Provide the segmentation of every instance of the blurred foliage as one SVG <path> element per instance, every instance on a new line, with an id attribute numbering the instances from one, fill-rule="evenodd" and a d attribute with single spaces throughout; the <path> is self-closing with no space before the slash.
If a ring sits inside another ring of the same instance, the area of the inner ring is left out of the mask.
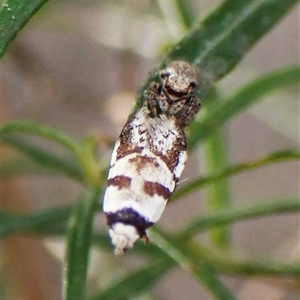
<path id="1" fill-rule="evenodd" d="M 300 262 L 290 263 L 274 260 L 256 261 L 249 258 L 236 258 L 230 248 L 230 227 L 223 227 L 241 220 L 275 214 L 300 211 L 299 199 L 272 200 L 266 203 L 259 201 L 246 207 L 233 207 L 230 203 L 230 192 L 227 181 L 229 177 L 246 171 L 283 161 L 299 160 L 300 154 L 296 149 L 281 150 L 253 161 L 227 167 L 226 151 L 212 151 L 218 149 L 226 149 L 220 128 L 227 122 L 267 94 L 299 83 L 299 67 L 291 67 L 267 74 L 241 87 L 239 91 L 232 95 L 220 100 L 215 93 L 210 93 L 216 82 L 233 69 L 251 47 L 271 29 L 299 1 L 295 0 L 226 0 L 205 19 L 190 29 L 195 22 L 191 14 L 192 10 L 185 1 L 171 1 L 177 19 L 186 35 L 172 47 L 161 65 L 161 67 L 171 60 L 180 58 L 190 62 L 201 70 L 202 82 L 200 93 L 201 99 L 207 99 L 206 113 L 195 121 L 189 128 L 189 148 L 194 148 L 201 142 L 207 144 L 207 158 L 210 162 L 209 174 L 192 180 L 178 188 L 172 200 L 183 201 L 183 197 L 205 186 L 211 189 L 210 200 L 210 212 L 191 221 L 182 231 L 170 234 L 156 226 L 150 229 L 153 244 L 146 248 L 139 244 L 131 251 L 147 259 L 145 266 L 130 273 L 94 295 L 90 299 L 131 299 L 135 296 L 148 291 L 152 285 L 172 267 L 180 267 L 188 272 L 217 299 L 236 299 L 219 278 L 218 274 L 236 274 L 246 276 L 285 276 L 297 280 L 300 276 Z M 74 205 L 49 209 L 39 213 L 19 215 L 9 212 L 1 212 L 1 236 L 5 237 L 15 233 L 35 233 L 43 236 L 62 235 L 67 237 L 67 254 L 65 259 L 64 286 L 64 299 L 81 300 L 86 298 L 87 269 L 90 249 L 95 244 L 106 252 L 109 246 L 103 232 L 93 233 L 92 226 L 94 216 L 98 209 L 98 200 L 105 185 L 105 163 L 96 154 L 96 140 L 92 137 L 88 137 L 82 141 L 77 141 L 68 135 L 52 128 L 32 122 L 13 121 L 3 125 L 1 131 L 2 141 L 22 154 L 26 160 L 26 168 L 16 161 L 11 161 L 3 165 L 3 174 L 9 176 L 21 174 L 39 173 L 43 175 L 56 173 L 81 183 L 85 190 Z M 1 36 L 0 55 L 2 56 L 16 35 L 31 18 L 47 1 L 41 0 L 30 1 L 8 0 L 2 6 L 0 14 L 0 24 Z M 28 135 L 45 139 L 61 146 L 65 151 L 65 156 L 39 147 L 33 142 L 26 139 Z M 216 249 L 207 249 L 193 237 L 202 230 L 212 231 Z M 157 77 L 157 71 L 153 71 L 142 88 L 135 107 L 142 105 L 143 92 L 149 83 Z M 13 166 L 13 171 L 7 170 Z"/>

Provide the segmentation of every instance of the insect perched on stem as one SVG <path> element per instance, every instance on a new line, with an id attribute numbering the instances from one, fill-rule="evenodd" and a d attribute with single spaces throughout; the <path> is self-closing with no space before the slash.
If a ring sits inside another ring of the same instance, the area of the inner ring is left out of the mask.
<path id="1" fill-rule="evenodd" d="M 168 201 L 175 189 L 187 159 L 187 142 L 184 129 L 194 118 L 200 107 L 200 101 L 194 96 L 193 92 L 197 84 L 194 68 L 185 61 L 175 61 L 159 72 L 161 83 L 152 82 L 147 90 L 143 106 L 133 113 L 125 125 L 117 141 L 113 151 L 103 204 L 103 209 L 106 216 L 109 232 L 116 255 L 122 255 L 126 249 L 131 248 L 138 239 L 144 237 L 147 242 L 146 229 L 159 220 Z"/>

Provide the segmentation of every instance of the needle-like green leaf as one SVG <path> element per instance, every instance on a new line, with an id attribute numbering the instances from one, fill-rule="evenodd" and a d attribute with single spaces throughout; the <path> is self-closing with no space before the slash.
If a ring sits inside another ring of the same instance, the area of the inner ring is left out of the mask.
<path id="1" fill-rule="evenodd" d="M 195 256 L 182 244 L 176 239 L 170 235 L 163 231 L 157 227 L 153 227 L 155 228 L 151 228 L 151 238 L 155 240 L 155 243 L 159 245 L 165 253 L 175 261 L 178 265 L 189 273 L 205 287 L 216 299 L 225 300 L 231 300 L 236 299 L 232 293 L 228 290 L 218 278 L 213 270 L 205 263 L 203 261 L 200 256 Z"/>
<path id="2" fill-rule="evenodd" d="M 32 214 L 18 214 L 6 212 L 1 212 L 0 221 L 1 225 L 0 229 L 0 234 L 1 238 L 3 238 L 10 234 L 17 233 L 35 232 L 45 227 L 47 228 L 51 227 L 59 222 L 66 222 L 71 213 L 72 206 L 61 206 L 57 208 L 52 208 L 44 211 Z"/>
<path id="3" fill-rule="evenodd" d="M 84 300 L 86 297 L 86 286 L 89 252 L 92 239 L 92 231 L 93 219 L 96 209 L 97 204 L 99 200 L 100 192 L 98 189 L 91 189 L 87 190 L 74 209 L 70 220 L 65 263 L 63 283 L 63 299 L 68 300 Z"/>
<path id="4" fill-rule="evenodd" d="M 279 90 L 299 83 L 300 79 L 300 69 L 298 66 L 279 70 L 263 76 L 248 84 L 243 87 L 231 96 L 224 100 L 221 104 L 216 106 L 215 109 L 211 109 L 207 115 L 201 120 L 197 120 L 191 124 L 189 138 L 189 148 L 192 149 L 201 141 L 206 138 L 233 117 L 252 105 L 261 98 L 261 97 Z"/>
<path id="5" fill-rule="evenodd" d="M 157 260 L 156 262 L 148 264 L 147 266 L 137 270 L 125 276 L 120 280 L 115 282 L 110 286 L 91 298 L 90 300 L 109 300 L 113 299 L 116 300 L 131 299 L 136 296 L 148 290 L 156 281 L 160 279 L 162 275 L 166 273 L 170 268 L 174 264 L 171 259 L 165 259 L 163 260 Z"/>
<path id="6" fill-rule="evenodd" d="M 200 96 L 203 100 L 208 91 L 214 84 L 236 66 L 239 61 L 244 57 L 248 50 L 280 20 L 299 0 L 226 0 L 216 10 L 205 19 L 192 31 L 176 44 L 167 55 L 160 67 L 164 67 L 170 60 L 182 59 L 192 63 L 199 69 L 201 79 Z M 150 82 L 157 78 L 157 69 L 149 77 L 143 86 L 136 105 L 138 107 L 142 105 L 144 97 L 144 93 Z"/>
<path id="7" fill-rule="evenodd" d="M 1 134 L 8 135 L 15 133 L 22 133 L 29 134 L 41 137 L 47 139 L 56 143 L 68 150 L 76 156 L 77 156 L 79 149 L 78 151 L 79 146 L 77 142 L 70 137 L 60 131 L 48 126 L 37 123 L 30 121 L 12 121 L 3 125 L 1 129 Z"/>
<path id="8" fill-rule="evenodd" d="M 48 0 L 5 0 L 1 8 L 0 15 L 0 59 L 3 55 L 7 47 L 17 34 L 25 25 L 31 18 Z"/>
<path id="9" fill-rule="evenodd" d="M 76 166 L 78 165 L 75 160 L 68 157 L 62 157 L 36 145 L 28 141 L 23 138 L 10 136 L 11 135 L 2 134 L 2 142 L 12 147 L 28 157 L 45 168 L 50 169 L 53 171 L 60 173 L 78 181 L 83 183 L 83 178 L 81 170 Z"/>
<path id="10" fill-rule="evenodd" d="M 199 217 L 195 220 L 191 221 L 182 232 L 181 236 L 185 239 L 190 239 L 194 235 L 205 229 L 249 219 L 259 218 L 260 217 L 273 215 L 281 213 L 296 213 L 300 211 L 300 199 L 283 199 L 285 200 L 269 201 L 262 201 L 254 203 L 253 204 L 241 207 L 229 207 L 221 211 L 217 211 L 213 213 Z"/>
<path id="11" fill-rule="evenodd" d="M 182 198 L 182 197 L 191 193 L 203 187 L 220 179 L 235 175 L 241 172 L 249 171 L 258 168 L 274 163 L 300 159 L 300 151 L 292 149 L 277 151 L 266 156 L 262 158 L 248 162 L 246 162 L 229 167 L 218 173 L 210 175 L 200 177 L 190 181 L 185 185 L 181 187 L 177 190 L 172 198 L 172 201 Z"/>

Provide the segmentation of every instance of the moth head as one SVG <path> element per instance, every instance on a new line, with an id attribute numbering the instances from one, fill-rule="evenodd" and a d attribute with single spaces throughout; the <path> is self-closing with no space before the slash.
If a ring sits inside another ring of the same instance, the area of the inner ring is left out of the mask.
<path id="1" fill-rule="evenodd" d="M 193 91 L 197 86 L 196 74 L 195 70 L 192 65 L 186 62 L 182 61 L 173 61 L 164 69 L 159 72 L 160 77 L 164 88 L 170 96 L 179 98 L 187 95 Z"/>
<path id="2" fill-rule="evenodd" d="M 140 238 L 140 236 L 137 230 L 133 225 L 121 223 L 122 222 L 116 222 L 109 231 L 109 234 L 111 238 L 112 243 L 115 247 L 115 249 L 114 253 L 117 255 L 123 255 L 126 250 L 133 247 L 134 243 Z"/>

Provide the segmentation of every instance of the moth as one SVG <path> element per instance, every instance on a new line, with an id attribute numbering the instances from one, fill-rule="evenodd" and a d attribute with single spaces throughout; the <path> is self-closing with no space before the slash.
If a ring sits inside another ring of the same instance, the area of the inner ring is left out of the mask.
<path id="1" fill-rule="evenodd" d="M 188 63 L 183 61 L 173 61 L 164 69 L 159 72 L 160 82 L 152 82 L 146 92 L 145 99 L 143 106 L 132 114 L 125 125 L 115 145 L 112 155 L 103 204 L 103 208 L 109 228 L 109 233 L 116 255 L 122 255 L 127 249 L 131 248 L 138 239 L 144 237 L 146 242 L 148 241 L 146 230 L 160 219 L 167 203 L 175 189 L 181 174 L 184 169 L 187 158 L 187 141 L 184 129 L 194 118 L 200 107 L 200 102 L 193 93 L 197 85 L 195 69 Z"/>

